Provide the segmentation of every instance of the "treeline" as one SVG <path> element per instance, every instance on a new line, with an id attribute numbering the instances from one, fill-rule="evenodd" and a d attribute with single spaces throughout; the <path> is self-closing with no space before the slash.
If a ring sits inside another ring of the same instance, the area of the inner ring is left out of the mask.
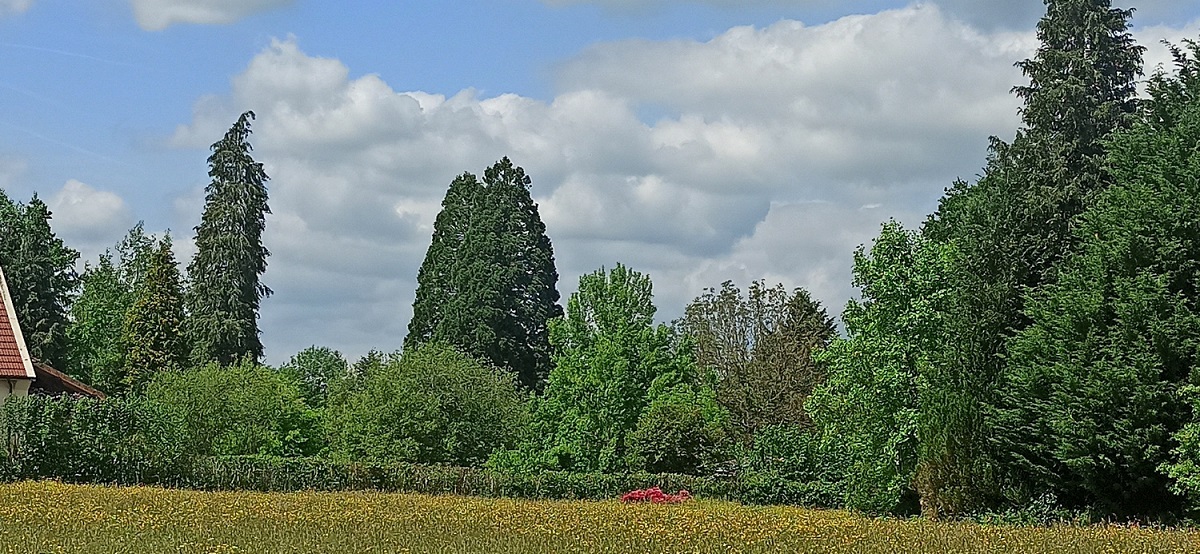
<path id="1" fill-rule="evenodd" d="M 1031 82 L 1013 90 L 1022 100 L 1021 125 L 1011 142 L 994 139 L 980 178 L 948 187 L 937 210 L 916 230 L 889 220 L 872 243 L 854 252 L 853 279 L 861 294 L 842 313 L 845 335 L 807 291 L 753 282 L 743 291 L 729 281 L 704 292 L 670 325 L 656 323 L 650 276 L 620 264 L 582 276 L 576 292 L 560 307 L 553 249 L 529 191 L 532 179 L 505 157 L 479 176 L 464 172 L 448 188 L 418 280 L 412 320 L 400 352 L 373 352 L 351 364 L 333 350 L 313 346 L 278 368 L 265 367 L 255 322 L 267 255 L 260 241 L 266 207 L 265 173 L 250 156 L 248 113 L 213 150 L 205 214 L 196 236 L 198 252 L 182 278 L 166 238 L 147 237 L 140 227 L 77 279 L 70 269 L 77 255 L 50 235 L 46 207 L 35 197 L 28 205 L 0 202 L 0 253 L 34 352 L 150 415 L 43 417 L 38 410 L 99 410 L 82 401 L 12 400 L 3 409 L 12 460 L 36 477 L 39 459 L 92 459 L 80 454 L 46 455 L 51 431 L 21 432 L 30 421 L 59 421 L 99 459 L 117 460 L 116 444 L 134 460 L 220 460 L 255 454 L 259 469 L 377 467 L 400 464 L 470 467 L 496 482 L 531 483 L 543 476 L 595 494 L 631 475 L 687 475 L 722 495 L 745 500 L 842 506 L 873 513 L 921 513 L 931 518 L 994 515 L 1025 521 L 1069 518 L 1181 520 L 1200 508 L 1200 305 L 1200 44 L 1173 47 L 1175 67 L 1152 74 L 1139 98 L 1143 50 L 1127 32 L 1132 11 L 1112 8 L 1108 0 L 1047 0 L 1035 57 L 1018 64 Z M 88 435 L 85 417 L 130 427 Z"/>

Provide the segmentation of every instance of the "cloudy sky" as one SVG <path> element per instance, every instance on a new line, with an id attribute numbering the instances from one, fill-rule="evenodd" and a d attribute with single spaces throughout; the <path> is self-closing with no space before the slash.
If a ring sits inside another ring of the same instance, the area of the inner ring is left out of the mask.
<path id="1" fill-rule="evenodd" d="M 917 226 L 954 178 L 972 179 L 983 165 L 988 136 L 1012 137 L 1018 104 L 1008 90 L 1024 81 L 1012 64 L 1032 54 L 1040 0 L 947 0 L 907 3 L 903 0 L 377 0 L 0 0 L 0 188 L 19 200 L 37 193 L 52 206 L 56 232 L 91 261 L 141 219 L 155 232 L 171 229 L 185 264 L 203 203 L 207 151 L 244 109 L 258 112 L 251 143 L 272 178 L 266 243 L 272 254 L 264 281 L 277 292 L 261 308 L 268 362 L 279 363 L 311 343 L 334 347 L 354 358 L 371 349 L 398 349 L 410 316 L 416 276 L 444 190 L 457 173 L 478 172 L 506 154 L 533 176 L 532 190 L 555 248 L 564 299 L 582 274 L 620 262 L 652 275 L 661 320 L 671 320 L 706 286 L 760 279 L 808 288 L 835 314 L 855 292 L 850 283 L 850 255 L 890 217 Z M 1161 39 L 1200 38 L 1200 3 L 1190 0 L 1142 0 L 1133 23 L 1152 67 L 1167 59 Z"/>

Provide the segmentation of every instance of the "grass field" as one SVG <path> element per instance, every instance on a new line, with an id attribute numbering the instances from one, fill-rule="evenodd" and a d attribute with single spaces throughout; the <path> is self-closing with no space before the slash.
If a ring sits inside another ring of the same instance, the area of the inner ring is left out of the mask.
<path id="1" fill-rule="evenodd" d="M 119 488 L 27 482 L 0 486 L 0 553 L 342 553 L 346 552 L 519 553 L 659 552 L 664 553 L 769 552 L 1122 552 L 1159 553 L 1200 551 L 1200 533 L 1107 527 L 1019 528 L 871 519 L 839 511 L 817 511 L 786 507 L 747 507 L 730 503 L 699 500 L 680 505 L 623 505 L 618 502 L 531 501 L 366 493 L 207 493 L 144 488 Z"/>

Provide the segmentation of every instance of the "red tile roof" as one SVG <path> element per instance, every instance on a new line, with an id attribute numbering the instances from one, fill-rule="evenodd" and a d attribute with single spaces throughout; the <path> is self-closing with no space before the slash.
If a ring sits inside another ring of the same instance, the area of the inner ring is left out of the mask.
<path id="1" fill-rule="evenodd" d="M 2 270 L 0 270 L 0 379 L 10 379 L 15 378 L 32 379 L 36 376 L 17 321 L 15 311 Z"/>

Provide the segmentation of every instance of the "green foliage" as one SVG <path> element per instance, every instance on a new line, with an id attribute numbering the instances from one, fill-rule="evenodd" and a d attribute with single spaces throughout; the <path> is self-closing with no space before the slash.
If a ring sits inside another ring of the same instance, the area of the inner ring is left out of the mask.
<path id="1" fill-rule="evenodd" d="M 846 462 L 843 454 L 834 443 L 807 428 L 796 425 L 774 425 L 760 428 L 748 446 L 743 447 L 738 455 L 741 485 L 740 498 L 744 501 L 760 504 L 793 504 L 824 507 L 840 507 L 844 503 Z"/>
<path id="2" fill-rule="evenodd" d="M 1172 460 L 1158 468 L 1172 480 L 1170 487 L 1172 492 L 1187 498 L 1189 502 L 1188 509 L 1194 513 L 1200 510 L 1200 418 L 1195 417 L 1200 414 L 1200 386 L 1190 385 L 1179 388 L 1179 395 L 1188 403 L 1194 417 L 1171 436 L 1177 445 L 1171 452 Z"/>
<path id="3" fill-rule="evenodd" d="M 1033 490 L 1054 492 L 1066 505 L 1121 515 L 1163 515 L 1178 506 L 1178 500 L 1168 489 L 1168 479 L 1157 470 L 1171 461 L 1172 434 L 1184 445 L 1191 431 L 1181 429 L 1192 419 L 1192 406 L 1185 402 L 1180 389 L 1200 378 L 1194 369 L 1200 361 L 1200 307 L 1196 301 L 1200 279 L 1200 235 L 1195 222 L 1200 219 L 1200 86 L 1197 61 L 1182 58 L 1182 78 L 1160 75 L 1151 80 L 1152 107 L 1133 129 L 1117 133 L 1109 143 L 1107 168 L 1116 181 L 1080 219 L 1076 238 L 1081 248 L 1062 264 L 1055 281 L 1030 296 L 1025 306 L 1033 323 L 1008 342 L 1009 368 L 1002 384 L 1004 402 L 996 417 L 1004 426 L 997 440 Z M 1188 462 L 1185 445 L 1174 474 Z"/>
<path id="4" fill-rule="evenodd" d="M 119 271 L 113 263 L 111 254 L 106 252 L 94 266 L 88 264 L 81 277 L 81 293 L 71 305 L 71 322 L 67 329 L 72 361 L 69 371 L 74 376 L 109 394 L 115 394 L 122 389 L 122 371 L 125 365 L 126 348 L 122 341 L 123 320 L 130 304 L 130 292 L 120 278 Z"/>
<path id="5" fill-rule="evenodd" d="M 182 287 L 177 267 L 170 249 L 170 236 L 159 239 L 144 232 L 143 224 L 138 222 L 113 250 L 106 250 L 94 265 L 88 265 L 81 278 L 82 290 L 71 306 L 71 322 L 67 330 L 71 351 L 70 373 L 106 393 L 118 395 L 131 391 L 140 392 L 152 372 L 162 368 L 179 369 L 185 361 L 179 353 L 184 346 L 179 337 L 182 320 Z"/>
<path id="6" fill-rule="evenodd" d="M 752 282 L 745 298 L 732 282 L 726 281 L 719 291 L 709 288 L 687 307 L 676 327 L 696 344 L 694 350 L 698 367 L 716 375 L 717 400 L 731 413 L 731 421 L 744 440 L 749 440 L 760 427 L 781 424 L 810 425 L 804 405 L 815 386 L 824 379 L 824 371 L 812 359 L 812 352 L 828 345 L 836 333 L 833 320 L 805 290 L 797 289 L 789 293 L 782 284 L 769 288 L 762 282 Z"/>
<path id="7" fill-rule="evenodd" d="M 247 454 L 302 455 L 316 454 L 321 448 L 319 415 L 307 407 L 296 384 L 272 369 L 247 360 L 230 366 L 223 366 L 213 363 L 186 371 L 157 372 L 146 388 L 146 397 L 182 414 L 189 434 L 189 449 L 201 455 L 240 455 Z"/>
<path id="8" fill-rule="evenodd" d="M 545 472 L 530 474 L 501 473 L 481 468 L 356 460 L 351 461 L 322 458 L 285 458 L 266 456 L 207 457 L 193 465 L 186 482 L 189 487 L 207 490 L 245 490 L 285 492 L 308 490 L 331 491 L 362 490 L 518 498 L 611 500 L 630 490 L 659 486 L 665 490 L 688 490 L 699 497 L 734 499 L 739 493 L 737 480 L 669 474 L 632 473 L 624 474 Z"/>
<path id="9" fill-rule="evenodd" d="M 340 352 L 324 347 L 314 346 L 306 348 L 290 358 L 288 362 L 280 367 L 280 371 L 297 382 L 308 405 L 314 408 L 324 408 L 330 395 L 330 384 L 347 377 L 350 367 Z"/>
<path id="10" fill-rule="evenodd" d="M 358 377 L 346 383 L 339 383 L 332 387 L 328 410 L 328 426 L 332 449 L 338 457 L 360 460 L 480 465 L 494 449 L 511 448 L 527 417 L 525 398 L 510 375 L 459 352 L 448 345 L 429 343 L 399 355 L 375 356 L 366 364 L 355 364 Z"/>
<path id="11" fill-rule="evenodd" d="M 31 355 L 55 367 L 66 367 L 69 359 L 67 329 L 70 300 L 78 285 L 78 277 L 73 266 L 80 255 L 56 237 L 50 227 L 51 213 L 45 203 L 35 194 L 28 204 L 23 205 L 12 201 L 0 189 L 0 266 L 4 272 L 26 343 Z"/>
<path id="12" fill-rule="evenodd" d="M 196 366 L 211 362 L 229 365 L 248 357 L 256 361 L 264 355 L 257 322 L 260 301 L 271 294 L 271 290 L 259 281 L 266 269 L 269 253 L 262 243 L 266 214 L 270 212 L 265 182 L 269 179 L 261 164 L 252 159 L 249 141 L 254 112 L 244 112 L 222 139 L 212 145 L 212 154 L 208 159 L 211 182 L 206 188 L 205 206 L 200 225 L 196 227 L 196 253 L 188 267 L 189 286 L 186 297 L 188 315 L 187 334 L 191 347 L 191 360 Z"/>
<path id="13" fill-rule="evenodd" d="M 698 474 L 722 461 L 720 454 L 729 437 L 729 414 L 717 401 L 715 393 L 709 388 L 680 384 L 653 398 L 641 413 L 636 427 L 629 437 L 629 448 L 635 466 L 653 473 Z"/>
<path id="14" fill-rule="evenodd" d="M 74 482 L 95 482 L 129 484 L 174 483 L 187 472 L 192 459 L 182 418 L 168 407 L 137 398 L 95 400 L 89 398 L 28 396 L 9 398 L 0 408 L 0 446 L 6 447 L 0 454 L 0 476 L 22 479 L 56 479 Z"/>
<path id="15" fill-rule="evenodd" d="M 121 344 L 126 345 L 125 364 L 121 383 L 124 390 L 140 393 L 155 373 L 166 371 L 175 371 L 185 367 L 187 360 L 187 347 L 182 332 L 184 321 L 183 293 L 179 271 L 172 250 L 172 244 L 169 235 L 158 242 L 150 254 L 144 277 L 134 291 L 134 299 L 124 318 Z"/>
<path id="16" fill-rule="evenodd" d="M 901 502 L 911 494 L 918 457 L 918 434 L 923 430 L 923 418 L 933 419 L 932 407 L 918 393 L 926 354 L 937 342 L 938 318 L 937 304 L 941 296 L 938 276 L 943 273 L 941 250 L 893 221 L 884 224 L 869 253 L 861 247 L 854 253 L 854 284 L 861 289 L 861 300 L 848 302 L 842 316 L 848 337 L 836 340 L 815 358 L 827 367 L 828 379 L 814 391 L 807 406 L 818 429 L 825 439 L 845 453 L 845 505 L 877 514 L 907 509 Z"/>
<path id="17" fill-rule="evenodd" d="M 520 384 L 530 389 L 541 388 L 551 365 L 546 322 L 561 314 L 553 251 L 536 206 L 529 193 L 530 178 L 506 157 L 486 170 L 482 182 L 468 172 L 452 181 L 435 224 L 431 243 L 419 272 L 412 317 L 404 343 L 407 350 L 427 342 L 442 342 L 516 373 Z"/>
<path id="18" fill-rule="evenodd" d="M 1066 254 L 1075 249 L 1073 222 L 1113 180 L 1103 167 L 1105 137 L 1132 122 L 1142 49 L 1134 44 L 1128 29 L 1129 10 L 1112 9 L 1108 0 L 1048 0 L 1046 14 L 1038 25 L 1039 49 L 1034 57 L 1019 64 L 1030 84 L 1013 88 L 1022 101 L 1022 126 L 1011 145 L 994 139 L 984 174 L 976 184 L 955 183 L 924 228 L 926 236 L 949 248 L 951 267 L 944 275 L 943 289 L 952 293 L 943 311 L 943 340 L 926 356 L 933 376 L 924 386 L 948 408 L 939 412 L 940 440 L 922 447 L 922 458 L 931 464 L 921 478 L 926 513 L 964 513 L 992 503 L 1000 492 L 991 485 L 1003 478 L 1016 483 L 1025 479 L 994 452 L 990 441 L 1000 423 L 990 417 L 999 402 L 997 385 L 1005 372 L 1005 340 L 1029 324 L 1024 308 L 1024 293 L 1043 285 Z"/>
<path id="19" fill-rule="evenodd" d="M 610 273 L 602 269 L 580 278 L 578 290 L 569 299 L 565 317 L 550 322 L 550 340 L 554 350 L 555 366 L 543 395 L 535 402 L 533 425 L 518 452 L 499 455 L 493 464 L 584 472 L 626 471 L 636 464 L 631 451 L 631 438 L 646 407 L 655 398 L 679 384 L 695 383 L 696 379 L 689 352 L 675 350 L 673 332 L 666 326 L 653 324 L 652 284 L 649 277 L 619 264 Z"/>

